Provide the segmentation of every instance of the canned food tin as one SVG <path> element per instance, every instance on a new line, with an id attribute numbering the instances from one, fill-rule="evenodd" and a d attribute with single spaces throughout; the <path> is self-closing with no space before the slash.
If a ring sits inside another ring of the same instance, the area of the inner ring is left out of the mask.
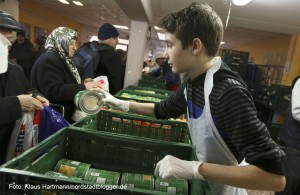
<path id="1" fill-rule="evenodd" d="M 180 179 L 174 179 L 164 180 L 160 178 L 156 178 L 155 185 L 155 191 L 167 192 L 167 194 L 172 194 L 176 195 L 177 194 L 181 194 L 188 195 L 188 184 L 186 180 Z"/>
<path id="2" fill-rule="evenodd" d="M 47 171 L 49 172 L 45 173 L 45 175 L 50 176 L 52 178 L 63 178 L 67 179 L 66 178 L 76 181 L 82 181 L 83 179 L 83 178 L 72 176 L 68 176 L 64 175 L 61 173 L 56 172 L 52 171 Z"/>
<path id="3" fill-rule="evenodd" d="M 57 164 L 54 171 L 61 173 L 64 175 L 69 176 L 74 176 L 84 178 L 88 170 L 91 166 L 91 164 L 83 163 L 81 162 L 64 159 L 61 159 Z"/>
<path id="4" fill-rule="evenodd" d="M 131 173 L 123 173 L 122 175 L 121 184 L 126 185 L 127 185 L 127 188 L 136 188 L 150 190 L 154 190 L 154 176 L 152 175 L 137 174 Z"/>
<path id="5" fill-rule="evenodd" d="M 85 178 L 84 176 L 84 180 L 86 180 L 94 182 L 100 184 L 117 185 L 120 177 L 120 173 L 110 171 L 102 170 L 91 168 L 87 171 Z"/>
<path id="6" fill-rule="evenodd" d="M 94 114 L 98 112 L 101 108 L 103 105 L 102 101 L 101 101 L 104 97 L 104 96 L 100 91 L 94 90 L 86 90 L 78 92 L 74 98 L 74 103 L 77 108 L 84 112 L 88 114 Z"/>

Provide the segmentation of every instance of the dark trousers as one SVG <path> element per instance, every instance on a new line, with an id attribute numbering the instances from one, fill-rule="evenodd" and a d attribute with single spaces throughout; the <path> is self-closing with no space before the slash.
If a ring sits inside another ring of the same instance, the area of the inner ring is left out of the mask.
<path id="1" fill-rule="evenodd" d="M 294 147 L 285 146 L 285 155 L 283 164 L 283 168 L 286 179 L 286 185 L 285 190 L 281 192 L 277 192 L 276 195 L 300 195 L 300 149 L 292 148 Z"/>

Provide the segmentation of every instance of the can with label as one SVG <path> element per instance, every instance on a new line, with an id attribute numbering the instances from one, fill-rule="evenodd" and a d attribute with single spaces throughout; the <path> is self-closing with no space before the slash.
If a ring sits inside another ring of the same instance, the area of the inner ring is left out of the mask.
<path id="1" fill-rule="evenodd" d="M 179 179 L 172 179 L 164 180 L 161 178 L 156 178 L 155 185 L 155 191 L 167 192 L 167 194 L 172 194 L 176 195 L 177 194 L 181 194 L 188 195 L 188 184 L 187 180 Z"/>
<path id="2" fill-rule="evenodd" d="M 56 172 L 52 171 L 47 171 L 49 172 L 45 173 L 45 175 L 50 176 L 52 178 L 61 178 L 70 179 L 76 181 L 82 181 L 83 179 L 83 178 L 72 176 L 68 176 L 64 175 L 61 173 Z"/>
<path id="3" fill-rule="evenodd" d="M 136 188 L 150 190 L 154 190 L 154 176 L 152 175 L 137 174 L 131 173 L 123 173 L 122 175 L 121 184 L 126 185 L 128 189 L 132 188 Z"/>
<path id="4" fill-rule="evenodd" d="M 98 169 L 90 168 L 87 172 L 84 178 L 84 180 L 90 181 L 94 182 L 98 184 L 116 185 L 117 185 L 120 177 L 120 173 L 115 172 L 111 171 L 102 170 Z"/>
<path id="5" fill-rule="evenodd" d="M 86 90 L 78 92 L 74 98 L 74 103 L 77 108 L 84 112 L 88 114 L 94 114 L 100 111 L 100 110 L 103 105 L 102 100 L 105 96 L 99 91 L 95 90 Z"/>
<path id="6" fill-rule="evenodd" d="M 91 166 L 91 164 L 84 163 L 76 161 L 69 160 L 65 159 L 61 159 L 57 164 L 55 167 L 54 171 L 57 172 L 64 174 L 62 175 L 71 176 L 75 176 L 77 177 L 84 178 L 88 170 Z"/>

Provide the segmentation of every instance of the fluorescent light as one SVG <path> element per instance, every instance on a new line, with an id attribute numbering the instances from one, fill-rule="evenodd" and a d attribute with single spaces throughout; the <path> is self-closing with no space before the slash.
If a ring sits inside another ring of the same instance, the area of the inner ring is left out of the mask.
<path id="1" fill-rule="evenodd" d="M 129 28 L 127 26 L 117 25 L 113 25 L 114 27 L 120 29 L 124 29 L 128 30 Z"/>
<path id="2" fill-rule="evenodd" d="M 77 1 L 72 1 L 75 5 L 79 6 L 83 6 L 83 4 L 81 2 Z"/>
<path id="3" fill-rule="evenodd" d="M 223 40 L 220 45 L 222 45 L 226 43 L 227 42 L 223 42 Z"/>
<path id="4" fill-rule="evenodd" d="M 154 29 L 157 30 L 162 30 L 160 31 L 164 30 L 158 27 L 159 26 L 154 26 Z"/>
<path id="5" fill-rule="evenodd" d="M 119 43 L 122 44 L 128 45 L 129 44 L 129 40 L 125 39 L 119 38 Z"/>
<path id="6" fill-rule="evenodd" d="M 121 49 L 125 51 L 127 51 L 127 46 L 126 45 L 118 44 L 116 45 L 116 49 Z"/>
<path id="7" fill-rule="evenodd" d="M 247 4 L 251 1 L 253 0 L 232 0 L 232 3 L 237 6 L 243 6 Z"/>
<path id="8" fill-rule="evenodd" d="M 159 38 L 159 40 L 163 40 L 164 42 L 165 38 L 165 33 L 160 33 L 158 32 L 157 34 Z"/>
<path id="9" fill-rule="evenodd" d="M 60 2 L 64 4 L 70 4 L 68 1 L 64 0 L 57 0 Z"/>
<path id="10" fill-rule="evenodd" d="M 98 36 L 94 35 L 93 37 L 92 35 L 89 41 L 91 42 L 94 41 L 99 41 Z"/>

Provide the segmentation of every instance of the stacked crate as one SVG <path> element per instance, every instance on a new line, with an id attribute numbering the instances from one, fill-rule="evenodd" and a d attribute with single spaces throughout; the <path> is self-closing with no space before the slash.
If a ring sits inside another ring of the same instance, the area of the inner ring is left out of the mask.
<path id="1" fill-rule="evenodd" d="M 228 65 L 231 70 L 237 73 L 238 73 L 245 81 L 246 77 L 248 66 L 249 52 L 238 51 L 234 50 L 224 49 L 222 52 L 222 60 Z"/>
<path id="2" fill-rule="evenodd" d="M 161 89 L 165 90 L 166 88 L 166 81 L 161 79 L 160 77 L 145 76 L 143 77 L 139 80 L 139 86 L 142 87 L 149 87 L 154 88 Z"/>
<path id="3" fill-rule="evenodd" d="M 67 178 L 55 178 L 45 175 L 46 172 L 53 170 L 59 160 L 63 158 L 88 163 L 98 169 L 110 170 L 118 172 L 130 172 L 146 174 L 153 174 L 155 166 L 159 160 L 168 154 L 186 160 L 195 160 L 192 146 L 188 144 L 167 142 L 153 139 L 146 139 L 141 140 L 136 137 L 117 134 L 101 131 L 88 131 L 81 128 L 70 127 L 61 130 L 34 147 L 12 160 L 1 166 L 0 171 L 0 194 L 60 194 L 64 195 L 103 194 L 112 194 L 116 195 L 131 194 L 159 195 L 168 194 L 156 191 L 133 188 L 107 190 L 106 186 L 98 185 L 97 189 L 94 183 L 84 180 L 80 181 Z M 201 195 L 208 194 L 209 190 L 205 187 L 205 183 L 200 180 L 189 181 L 189 190 L 191 195 Z M 60 188 L 65 186 L 70 188 Z M 61 186 L 56 189 L 55 186 Z"/>
<path id="4" fill-rule="evenodd" d="M 155 118 L 112 110 L 102 110 L 97 114 L 88 116 L 68 128 L 63 129 L 24 153 L 8 162 L 0 167 L 0 194 L 10 193 L 17 194 L 59 194 L 66 195 L 89 194 L 114 194 L 119 195 L 128 194 L 154 194 L 158 195 L 169 194 L 152 190 L 148 190 L 135 188 L 125 189 L 115 189 L 111 191 L 102 189 L 36 189 L 23 188 L 27 184 L 39 186 L 46 185 L 81 185 L 83 184 L 91 186 L 96 184 L 86 180 L 78 181 L 68 178 L 53 178 L 44 173 L 53 170 L 57 162 L 63 158 L 90 164 L 97 169 L 117 172 L 153 175 L 155 166 L 159 160 L 168 154 L 186 160 L 197 160 L 191 140 L 187 123 L 174 120 L 160 120 Z M 131 86 L 121 92 L 133 93 L 142 96 L 151 96 L 159 97 L 163 99 L 172 94 L 167 91 L 156 89 L 144 88 Z M 199 180 L 189 180 L 188 185 L 189 195 L 201 195 L 212 194 L 206 182 Z M 14 188 L 16 189 L 9 188 L 12 183 L 23 187 L 22 189 Z"/>

